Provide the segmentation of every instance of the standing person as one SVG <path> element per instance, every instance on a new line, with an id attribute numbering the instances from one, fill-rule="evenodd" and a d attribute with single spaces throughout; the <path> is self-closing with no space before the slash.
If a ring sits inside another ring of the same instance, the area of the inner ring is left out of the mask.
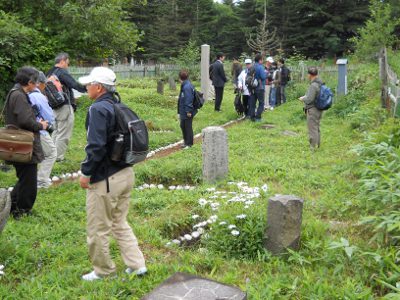
<path id="1" fill-rule="evenodd" d="M 280 103 L 280 99 L 278 102 L 278 97 L 280 94 L 278 92 L 280 84 L 280 73 L 278 68 L 277 67 L 277 63 L 275 62 L 271 64 L 272 79 L 271 83 L 270 106 L 270 110 L 272 110 L 278 105 L 279 107 Z"/>
<path id="2" fill-rule="evenodd" d="M 271 57 L 267 57 L 265 65 L 265 69 L 267 74 L 265 89 L 265 109 L 269 108 L 270 106 L 270 98 L 271 92 L 272 78 L 273 72 L 272 63 L 274 63 L 274 59 Z"/>
<path id="3" fill-rule="evenodd" d="M 217 56 L 217 60 L 210 66 L 210 77 L 212 81 L 213 85 L 215 89 L 215 111 L 220 112 L 221 110 L 221 105 L 223 98 L 224 86 L 227 81 L 225 74 L 223 63 L 225 56 L 221 53 L 220 52 Z"/>
<path id="4" fill-rule="evenodd" d="M 307 118 L 307 125 L 308 129 L 309 137 L 310 148 L 313 150 L 320 147 L 320 119 L 321 121 L 323 111 L 316 108 L 315 103 L 320 92 L 321 86 L 323 84 L 322 80 L 318 76 L 318 69 L 315 67 L 309 67 L 308 70 L 308 78 L 311 83 L 305 96 L 299 98 L 300 101 L 304 102 L 304 110 L 306 114 Z"/>
<path id="5" fill-rule="evenodd" d="M 57 149 L 57 161 L 63 161 L 65 158 L 65 153 L 72 135 L 74 120 L 74 112 L 76 108 L 76 104 L 74 98 L 73 89 L 83 93 L 86 93 L 86 88 L 78 83 L 69 73 L 67 70 L 70 62 L 68 53 L 61 53 L 56 56 L 54 67 L 47 72 L 47 76 L 53 75 L 53 74 L 57 76 L 63 86 L 64 94 L 66 99 L 65 103 L 61 107 L 54 109 L 55 121 L 55 129 L 52 136 Z"/>
<path id="6" fill-rule="evenodd" d="M 128 268 L 124 271 L 129 274 L 144 275 L 147 271 L 144 257 L 138 246 L 137 240 L 131 228 L 127 222 L 127 217 L 134 180 L 134 174 L 131 166 L 122 162 L 112 162 L 108 153 L 113 143 L 112 135 L 116 122 L 116 118 L 113 103 L 117 101 L 114 94 L 116 78 L 114 71 L 104 67 L 95 67 L 88 76 L 82 77 L 78 80 L 86 86 L 89 98 L 94 101 L 90 107 L 86 118 L 87 140 L 85 160 L 81 164 L 80 186 L 87 190 L 86 204 L 87 218 L 87 239 L 90 258 L 94 268 L 92 272 L 82 276 L 82 280 L 89 281 L 97 280 L 116 272 L 116 267 L 110 256 L 109 249 L 109 238 L 111 233 L 117 241 L 124 261 Z"/>
<path id="7" fill-rule="evenodd" d="M 184 142 L 183 148 L 186 149 L 193 146 L 193 130 L 192 125 L 194 116 L 196 115 L 197 111 L 193 106 L 194 94 L 194 88 L 188 78 L 189 78 L 188 72 L 185 70 L 181 70 L 179 74 L 179 79 L 181 83 L 180 93 L 178 100 L 178 112 L 180 120 L 180 126 L 182 131 Z"/>
<path id="8" fill-rule="evenodd" d="M 37 177 L 38 183 L 38 188 L 48 188 L 51 184 L 50 175 L 53 167 L 56 160 L 57 154 L 56 147 L 50 135 L 50 132 L 54 123 L 54 118 L 53 111 L 49 105 L 46 96 L 45 97 L 44 92 L 46 85 L 46 78 L 43 72 L 39 72 L 38 83 L 38 88 L 29 93 L 29 98 L 34 109 L 36 116 L 37 122 L 41 119 L 48 121 L 49 126 L 48 126 L 47 130 L 40 130 L 40 138 L 44 156 L 44 160 L 40 163 Z"/>
<path id="9" fill-rule="evenodd" d="M 255 72 L 255 77 L 259 83 L 255 89 L 254 94 L 250 99 L 250 106 L 249 104 L 250 112 L 250 117 L 252 121 L 261 122 L 262 114 L 264 110 L 265 85 L 266 79 L 266 72 L 264 67 L 262 64 L 263 60 L 261 54 L 257 54 L 255 57 L 255 66 L 254 64 Z M 258 100 L 258 106 L 256 110 L 256 104 Z"/>
<path id="10" fill-rule="evenodd" d="M 33 152 L 31 161 L 27 163 L 19 163 L 13 162 L 18 180 L 11 193 L 11 198 L 12 202 L 11 209 L 11 213 L 16 219 L 25 214 L 29 214 L 31 211 L 35 202 L 37 194 L 37 164 L 41 162 L 44 158 L 42 148 L 40 142 L 40 130 L 46 130 L 49 122 L 41 120 L 37 121 L 29 99 L 28 94 L 36 89 L 39 73 L 34 67 L 22 67 L 17 72 L 15 79 L 15 84 L 8 94 L 5 103 L 5 123 L 34 133 Z"/>
<path id="11" fill-rule="evenodd" d="M 238 77 L 242 71 L 242 66 L 240 62 L 235 58 L 233 62 L 231 72 L 232 80 L 234 87 L 235 91 L 237 89 L 238 85 Z"/>
<path id="12" fill-rule="evenodd" d="M 287 83 L 290 81 L 290 70 L 287 68 L 285 64 L 285 60 L 282 58 L 278 60 L 278 65 L 280 73 L 280 90 L 281 104 L 286 103 L 286 96 L 285 91 Z"/>
<path id="13" fill-rule="evenodd" d="M 249 89 L 246 84 L 246 78 L 252 67 L 252 61 L 250 58 L 246 58 L 248 59 L 245 59 L 245 64 L 246 68 L 241 72 L 238 78 L 238 87 L 240 91 L 241 89 L 242 95 L 242 100 L 245 111 L 245 116 L 246 118 L 250 118 L 249 109 L 249 99 L 251 95 Z"/>

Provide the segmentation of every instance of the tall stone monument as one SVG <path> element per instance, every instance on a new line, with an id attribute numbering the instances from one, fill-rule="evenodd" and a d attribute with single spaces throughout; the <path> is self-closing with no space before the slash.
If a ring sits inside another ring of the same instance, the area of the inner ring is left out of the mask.
<path id="1" fill-rule="evenodd" d="M 157 93 L 163 95 L 164 93 L 164 81 L 162 80 L 158 80 L 157 83 Z"/>
<path id="2" fill-rule="evenodd" d="M 10 213 L 11 205 L 11 200 L 10 193 L 5 189 L 0 189 L 0 234 L 5 226 Z"/>
<path id="3" fill-rule="evenodd" d="M 203 179 L 205 182 L 212 183 L 219 179 L 225 178 L 228 173 L 228 143 L 226 130 L 223 127 L 212 126 L 202 129 L 202 137 L 203 141 L 202 145 L 203 169 Z"/>
<path id="4" fill-rule="evenodd" d="M 173 76 L 170 76 L 168 79 L 169 86 L 170 90 L 176 91 L 176 84 L 175 80 Z"/>
<path id="5" fill-rule="evenodd" d="M 210 99 L 209 94 L 210 85 L 209 74 L 210 54 L 210 46 L 206 44 L 205 44 L 201 46 L 201 92 L 203 93 L 205 101 Z"/>
<path id="6" fill-rule="evenodd" d="M 267 227 L 265 235 L 265 248 L 275 255 L 285 253 L 287 248 L 298 250 L 300 246 L 300 241 L 302 217 L 303 201 L 304 200 L 292 195 L 277 195 L 269 199 L 267 215 Z"/>

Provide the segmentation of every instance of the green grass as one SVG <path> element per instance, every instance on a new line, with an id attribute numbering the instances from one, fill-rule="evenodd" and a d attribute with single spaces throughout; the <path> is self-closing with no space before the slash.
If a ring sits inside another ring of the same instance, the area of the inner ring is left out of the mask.
<path id="1" fill-rule="evenodd" d="M 398 78 L 400 75 L 400 52 L 398 51 L 396 52 L 391 50 L 389 51 L 388 52 L 388 62 L 393 71 L 397 74 L 398 74 Z"/>
<path id="2" fill-rule="evenodd" d="M 39 193 L 33 216 L 18 221 L 10 220 L 0 238 L 0 262 L 5 264 L 6 276 L 0 279 L 0 299 L 139 299 L 176 271 L 196 274 L 237 286 L 248 292 L 250 299 L 375 299 L 392 291 L 375 279 L 397 274 L 394 248 L 368 242 L 372 232 L 357 222 L 369 213 L 359 207 L 358 179 L 353 169 L 358 159 L 351 149 L 363 140 L 363 131 L 380 128 L 380 120 L 373 109 L 379 107 L 379 89 L 372 83 L 371 70 L 377 70 L 377 65 L 363 67 L 351 76 L 351 81 L 363 76 L 367 99 L 360 104 L 347 100 L 358 107 L 346 116 L 337 116 L 334 110 L 327 112 L 322 121 L 322 148 L 315 152 L 309 150 L 306 126 L 301 104 L 296 99 L 305 92 L 306 84 L 294 85 L 288 91 L 288 103 L 271 112 L 266 112 L 262 123 L 243 122 L 228 129 L 229 151 L 229 176 L 215 185 L 217 190 L 236 191 L 228 182 L 246 181 L 251 186 L 269 185 L 268 191 L 255 200 L 255 204 L 245 211 L 239 205 L 228 205 L 220 198 L 221 207 L 217 213 L 200 206 L 197 200 L 214 195 L 206 189 L 212 186 L 201 183 L 201 145 L 197 144 L 191 149 L 175 153 L 168 157 L 148 161 L 135 167 L 137 186 L 144 183 L 183 184 L 198 184 L 194 191 L 176 191 L 149 189 L 133 191 L 129 220 L 144 252 L 150 272 L 145 278 L 131 278 L 123 274 L 124 267 L 115 242 L 110 244 L 118 269 L 118 278 L 91 283 L 83 283 L 79 277 L 92 269 L 87 254 L 85 230 L 85 192 L 75 183 L 66 183 Z M 304 205 L 301 250 L 275 258 L 263 250 L 259 237 L 265 228 L 268 197 L 276 194 L 293 194 L 305 199 Z M 135 103 L 134 107 L 143 118 L 151 121 L 158 128 L 167 128 L 173 132 L 164 136 L 151 134 L 153 148 L 181 139 L 174 104 L 167 95 L 163 97 L 135 88 L 124 87 L 120 92 L 127 103 Z M 184 247 L 167 247 L 166 243 L 189 231 L 196 222 L 190 216 L 197 214 L 204 218 L 216 213 L 220 218 L 233 223 L 236 215 L 244 212 L 248 215 L 244 222 L 235 221 L 242 235 L 235 239 L 215 225 L 208 238 Z M 231 95 L 229 91 L 223 103 L 224 113 L 215 115 L 209 103 L 194 120 L 195 132 L 210 124 L 221 124 L 234 117 Z M 74 138 L 69 156 L 72 168 L 81 160 L 84 138 Z M 75 135 L 83 134 L 80 125 L 85 114 L 82 109 L 78 114 Z M 371 117 L 370 126 L 353 123 L 361 116 Z M 285 130 L 296 132 L 298 136 L 286 136 L 281 133 Z M 264 129 L 260 126 L 267 123 L 276 125 L 271 129 Z M 57 171 L 68 167 L 59 165 Z"/>

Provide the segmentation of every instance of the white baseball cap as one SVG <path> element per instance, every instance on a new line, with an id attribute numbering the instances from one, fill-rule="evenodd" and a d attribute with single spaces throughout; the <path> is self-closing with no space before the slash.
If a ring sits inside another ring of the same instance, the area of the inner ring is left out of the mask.
<path id="1" fill-rule="evenodd" d="M 245 60 L 245 64 L 251 64 L 252 62 L 252 60 L 248 58 L 246 59 Z"/>
<path id="2" fill-rule="evenodd" d="M 271 57 L 267 57 L 266 61 L 272 63 L 274 62 L 274 59 Z"/>
<path id="3" fill-rule="evenodd" d="M 88 76 L 84 76 L 79 78 L 79 82 L 83 85 L 87 85 L 87 84 L 95 82 L 113 86 L 116 84 L 116 76 L 114 72 L 110 69 L 105 67 L 95 67 Z"/>

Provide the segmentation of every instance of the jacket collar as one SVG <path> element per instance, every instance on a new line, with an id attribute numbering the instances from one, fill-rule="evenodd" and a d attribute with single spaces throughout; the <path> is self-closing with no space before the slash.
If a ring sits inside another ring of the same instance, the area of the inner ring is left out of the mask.
<path id="1" fill-rule="evenodd" d="M 109 92 L 107 92 L 105 93 L 95 100 L 95 102 L 99 102 L 103 101 L 112 100 L 114 101 L 114 98 L 113 93 Z"/>

